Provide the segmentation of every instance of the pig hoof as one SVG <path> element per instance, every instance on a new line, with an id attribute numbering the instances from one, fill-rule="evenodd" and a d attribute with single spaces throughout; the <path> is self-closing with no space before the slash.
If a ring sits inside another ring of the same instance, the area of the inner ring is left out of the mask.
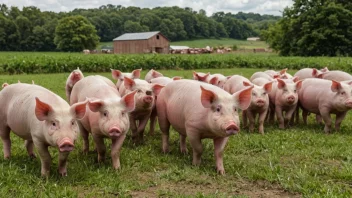
<path id="1" fill-rule="evenodd" d="M 217 170 L 218 174 L 223 175 L 225 175 L 225 170 Z"/>
<path id="2" fill-rule="evenodd" d="M 36 158 L 35 154 L 29 154 L 30 159 L 36 159 Z"/>
<path id="3" fill-rule="evenodd" d="M 59 174 L 63 177 L 66 177 L 67 176 L 67 172 L 63 172 Z"/>
<path id="4" fill-rule="evenodd" d="M 4 158 L 6 160 L 10 159 L 10 156 L 9 155 L 5 155 Z"/>

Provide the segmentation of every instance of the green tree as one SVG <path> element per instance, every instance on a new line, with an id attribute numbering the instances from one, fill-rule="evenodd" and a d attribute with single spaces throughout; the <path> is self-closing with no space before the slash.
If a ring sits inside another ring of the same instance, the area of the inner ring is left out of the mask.
<path id="1" fill-rule="evenodd" d="M 94 27 L 85 17 L 79 15 L 75 16 L 66 17 L 60 20 L 56 28 L 55 35 L 54 43 L 56 44 L 58 49 L 65 51 L 81 51 L 84 49 L 95 49 L 98 44 L 99 40 L 96 29 Z"/>
<path id="2" fill-rule="evenodd" d="M 141 32 L 145 32 L 149 31 L 149 28 L 146 26 L 142 25 L 141 26 L 139 22 L 134 22 L 130 20 L 129 20 L 124 23 L 124 32 L 127 33 Z"/>
<path id="3" fill-rule="evenodd" d="M 321 56 L 352 55 L 352 2 L 344 0 L 322 0 L 316 1 L 300 0 L 296 0 L 291 8 L 284 9 L 283 18 L 274 26 L 272 26 L 262 34 L 272 48 L 278 50 L 281 55 L 316 56 Z"/>
<path id="4" fill-rule="evenodd" d="M 0 16 L 0 51 L 18 50 L 20 38 L 20 34 L 15 23 L 12 21 L 1 15 Z"/>

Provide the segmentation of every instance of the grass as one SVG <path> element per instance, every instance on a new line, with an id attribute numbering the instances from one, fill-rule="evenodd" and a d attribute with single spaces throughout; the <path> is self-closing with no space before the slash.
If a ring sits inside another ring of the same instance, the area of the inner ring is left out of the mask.
<path id="1" fill-rule="evenodd" d="M 170 42 L 170 45 L 187 46 L 194 48 L 204 48 L 207 46 L 215 47 L 222 46 L 230 47 L 234 45 L 237 45 L 237 47 L 243 49 L 243 48 L 247 49 L 262 48 L 267 48 L 269 47 L 267 43 L 263 41 L 253 41 L 239 40 L 228 38 L 222 38 L 220 39 L 204 39 L 190 40 L 182 41 Z M 101 42 L 97 48 L 97 49 L 101 49 L 101 47 L 106 46 L 113 46 L 113 42 Z"/>
<path id="2" fill-rule="evenodd" d="M 243 197 L 351 197 L 352 165 L 352 152 L 351 117 L 350 113 L 342 124 L 341 132 L 328 135 L 323 134 L 323 126 L 316 125 L 311 116 L 308 126 L 300 125 L 284 130 L 279 130 L 277 125 L 271 126 L 266 125 L 264 136 L 257 134 L 249 134 L 244 128 L 239 135 L 231 137 L 224 152 L 224 166 L 227 174 L 223 176 L 217 175 L 214 167 L 213 146 L 212 141 L 208 139 L 203 140 L 204 149 L 201 166 L 195 167 L 191 165 L 191 153 L 183 156 L 179 151 L 177 131 L 171 130 L 171 153 L 165 155 L 161 151 L 161 136 L 158 128 L 155 136 L 146 135 L 145 142 L 142 146 L 133 146 L 130 136 L 126 138 L 121 155 L 121 164 L 122 168 L 119 172 L 112 169 L 110 158 L 103 164 L 96 163 L 96 155 L 93 151 L 86 155 L 82 155 L 82 141 L 79 137 L 75 150 L 69 155 L 68 177 L 62 178 L 56 173 L 58 152 L 52 147 L 53 164 L 50 177 L 46 179 L 40 178 L 40 159 L 29 159 L 24 148 L 23 141 L 12 133 L 12 158 L 6 161 L 0 156 L 0 197 L 117 197 L 153 197 L 157 196 L 166 197 L 226 197 L 230 196 Z M 64 98 L 64 87 L 68 73 L 63 74 L 31 75 L 0 75 L 0 82 L 17 83 L 17 79 L 29 83 L 33 80 L 38 84 L 52 90 Z M 248 77 L 259 69 L 203 69 L 204 72 L 231 74 L 241 74 Z M 192 72 L 188 70 L 172 71 L 160 71 L 168 76 L 182 76 L 186 78 L 191 78 Z M 101 75 L 111 78 L 110 73 L 102 73 Z M 189 151 L 191 151 L 190 143 L 187 143 Z M 109 146 L 111 141 L 106 141 Z"/>

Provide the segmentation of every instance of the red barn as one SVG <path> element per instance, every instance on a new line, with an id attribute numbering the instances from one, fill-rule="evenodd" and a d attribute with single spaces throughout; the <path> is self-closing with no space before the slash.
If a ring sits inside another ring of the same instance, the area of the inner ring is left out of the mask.
<path id="1" fill-rule="evenodd" d="M 151 32 L 131 33 L 127 33 L 122 35 L 118 37 L 113 40 L 114 49 L 114 53 L 116 54 L 133 53 L 154 53 L 152 52 L 161 53 L 169 53 L 169 42 L 170 42 L 165 36 L 160 33 L 160 31 L 155 31 L 157 32 Z"/>

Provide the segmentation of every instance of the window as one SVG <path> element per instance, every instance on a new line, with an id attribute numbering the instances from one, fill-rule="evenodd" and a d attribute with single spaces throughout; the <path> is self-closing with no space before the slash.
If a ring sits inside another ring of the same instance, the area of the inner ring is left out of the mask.
<path id="1" fill-rule="evenodd" d="M 159 35 L 158 35 L 156 37 L 159 41 Z"/>

